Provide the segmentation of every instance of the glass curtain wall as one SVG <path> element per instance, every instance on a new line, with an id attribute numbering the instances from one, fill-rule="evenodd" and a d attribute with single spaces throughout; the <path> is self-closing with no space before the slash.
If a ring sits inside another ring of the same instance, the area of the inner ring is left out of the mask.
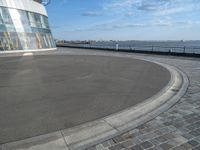
<path id="1" fill-rule="evenodd" d="M 9 8 L 4 7 L 0 7 L 0 50 L 19 50 L 34 49 L 38 49 L 55 48 L 55 43 L 52 36 L 49 26 L 47 17 L 40 14 L 26 11 Z"/>

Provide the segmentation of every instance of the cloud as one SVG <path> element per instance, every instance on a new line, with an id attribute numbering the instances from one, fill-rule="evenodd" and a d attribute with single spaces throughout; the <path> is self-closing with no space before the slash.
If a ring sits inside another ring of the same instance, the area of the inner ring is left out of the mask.
<path id="1" fill-rule="evenodd" d="M 110 23 L 105 23 L 93 25 L 89 27 L 85 28 L 79 28 L 72 30 L 64 31 L 67 32 L 76 32 L 99 31 L 110 31 L 119 29 L 132 28 L 143 28 L 160 27 L 171 27 L 176 26 L 183 27 L 189 25 L 191 25 L 193 22 L 189 20 L 186 21 L 182 20 L 173 21 L 168 18 L 167 19 L 155 20 L 145 22 L 141 23 L 114 23 L 108 22 Z M 200 22 L 196 22 L 196 24 L 200 24 Z"/>
<path id="2" fill-rule="evenodd" d="M 137 5 L 137 9 L 142 11 L 151 12 L 161 15 L 165 15 L 170 14 L 178 13 L 191 10 L 190 5 L 191 7 L 191 3 L 189 4 L 184 3 L 183 1 L 181 2 L 178 0 L 173 0 L 175 1 L 169 0 L 156 0 L 152 1 L 142 1 L 142 2 L 138 7 Z"/>
<path id="3" fill-rule="evenodd" d="M 112 2 L 104 5 L 104 9 L 119 9 L 126 8 L 127 9 L 133 7 L 131 6 L 135 4 L 139 1 L 137 0 L 122 0 L 124 1 L 120 0 L 113 0 Z"/>
<path id="4" fill-rule="evenodd" d="M 85 12 L 80 15 L 85 16 L 93 16 L 91 17 L 96 16 L 101 16 L 102 15 L 101 12 L 89 11 L 90 12 Z"/>
<path id="5" fill-rule="evenodd" d="M 132 12 L 128 12 L 123 15 L 127 16 L 133 16 L 135 14 Z"/>
<path id="6" fill-rule="evenodd" d="M 62 0 L 60 2 L 63 4 L 65 4 L 69 1 L 67 0 Z"/>
<path id="7" fill-rule="evenodd" d="M 137 14 L 150 15 L 168 15 L 180 13 L 193 11 L 196 10 L 200 10 L 200 0 L 111 0 L 104 2 L 101 7 L 98 11 L 88 11 L 81 14 L 83 16 L 105 16 L 114 15 L 118 17 L 121 16 L 127 16 L 125 17 L 136 16 Z"/>
<path id="8" fill-rule="evenodd" d="M 126 12 L 131 12 L 135 13 L 136 12 L 141 11 L 149 13 L 153 13 L 163 15 L 178 13 L 196 10 L 199 10 L 200 8 L 200 1 L 198 0 L 110 0 L 112 1 L 108 3 L 103 6 L 104 11 L 105 10 L 109 10 L 111 12 L 126 14 Z"/>
<path id="9" fill-rule="evenodd" d="M 124 1 L 120 0 L 110 0 L 112 1 L 103 5 L 103 10 L 110 13 L 120 14 L 127 15 L 127 11 L 129 13 L 130 11 L 133 15 L 134 12 L 133 11 L 133 6 L 139 1 L 137 0 L 122 0 Z"/>
<path id="10" fill-rule="evenodd" d="M 162 21 L 156 21 L 154 22 L 138 23 L 128 23 L 122 24 L 124 23 L 120 24 L 104 24 L 96 26 L 96 29 L 103 30 L 113 30 L 117 29 L 130 28 L 141 28 L 156 27 L 169 27 L 176 23 L 174 23 Z"/>

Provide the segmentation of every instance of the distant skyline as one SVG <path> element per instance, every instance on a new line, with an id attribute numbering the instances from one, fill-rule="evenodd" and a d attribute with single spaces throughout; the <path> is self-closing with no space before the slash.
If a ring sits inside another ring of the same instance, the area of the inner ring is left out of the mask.
<path id="1" fill-rule="evenodd" d="M 49 17 L 49 22 L 55 39 L 76 40 L 200 40 L 200 0 L 51 0 L 51 4 L 47 6 L 47 10 Z"/>

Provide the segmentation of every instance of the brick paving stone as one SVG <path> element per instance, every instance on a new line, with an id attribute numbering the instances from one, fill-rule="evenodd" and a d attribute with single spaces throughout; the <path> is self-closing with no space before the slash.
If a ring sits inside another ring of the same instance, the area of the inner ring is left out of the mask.
<path id="1" fill-rule="evenodd" d="M 155 130 L 165 127 L 165 125 L 163 124 L 164 123 L 159 120 L 155 119 L 154 121 L 151 121 L 147 123 L 153 130 Z"/>
<path id="2" fill-rule="evenodd" d="M 174 127 L 179 128 L 183 127 L 184 125 L 184 123 L 182 122 L 175 122 L 177 123 L 173 124 Z"/>
<path id="3" fill-rule="evenodd" d="M 166 136 L 161 136 L 154 139 L 157 141 L 159 142 L 157 143 L 163 143 L 167 141 L 168 139 L 164 137 Z"/>
<path id="4" fill-rule="evenodd" d="M 168 133 L 162 136 L 167 139 L 172 139 L 176 137 L 173 133 Z"/>
<path id="5" fill-rule="evenodd" d="M 142 143 L 142 141 L 136 137 L 136 138 L 131 139 L 131 142 L 136 145 Z"/>
<path id="6" fill-rule="evenodd" d="M 84 150 L 97 150 L 96 147 L 97 146 L 93 146 L 91 147 L 90 147 Z"/>
<path id="7" fill-rule="evenodd" d="M 188 133 L 184 134 L 182 136 L 187 139 L 189 140 L 193 138 L 194 138 L 194 136 Z"/>
<path id="8" fill-rule="evenodd" d="M 185 144 L 179 145 L 185 148 L 186 149 L 191 149 L 193 146 L 192 145 L 188 143 L 183 143 Z"/>
<path id="9" fill-rule="evenodd" d="M 162 143 L 164 144 L 158 145 L 164 150 L 169 150 L 170 149 L 174 147 L 172 145 L 167 143 Z"/>
<path id="10" fill-rule="evenodd" d="M 194 130 L 188 133 L 194 136 L 199 136 L 200 135 L 199 131 L 198 133 L 197 130 Z"/>
<path id="11" fill-rule="evenodd" d="M 187 128 L 190 130 L 194 130 L 199 128 L 200 126 L 200 122 L 198 122 L 200 121 L 196 122 L 186 127 Z"/>
<path id="12" fill-rule="evenodd" d="M 165 142 L 163 142 L 157 141 L 156 139 L 151 139 L 150 142 L 155 145 L 159 145 L 160 144 Z"/>
<path id="13" fill-rule="evenodd" d="M 129 131 L 129 134 L 138 133 L 139 131 L 140 130 L 136 128 L 134 129 Z"/>
<path id="14" fill-rule="evenodd" d="M 172 149 L 173 150 L 187 150 L 185 148 L 181 146 L 178 146 Z"/>
<path id="15" fill-rule="evenodd" d="M 105 147 L 101 144 L 100 144 L 96 146 L 96 149 L 98 150 L 105 149 Z"/>
<path id="16" fill-rule="evenodd" d="M 133 142 L 132 142 L 129 140 L 122 143 L 122 145 L 126 148 L 133 146 Z"/>
<path id="17" fill-rule="evenodd" d="M 139 138 L 139 139 L 143 141 L 146 141 L 153 138 L 158 137 L 158 135 L 154 133 L 148 133 L 150 134 L 145 134 L 137 137 Z"/>
<path id="18" fill-rule="evenodd" d="M 200 144 L 198 143 L 200 142 L 198 142 L 194 140 L 191 140 L 187 142 L 191 145 L 193 146 L 191 147 L 194 147 Z"/>
<path id="19" fill-rule="evenodd" d="M 176 143 L 177 141 L 177 144 L 181 144 L 180 145 L 188 141 L 188 140 L 181 136 L 178 137 L 173 139 Z"/>
<path id="20" fill-rule="evenodd" d="M 196 137 L 193 139 L 199 143 L 200 143 L 200 136 Z"/>
<path id="21" fill-rule="evenodd" d="M 125 148 L 122 144 L 119 144 L 109 147 L 109 150 L 120 150 L 124 148 Z"/>
<path id="22" fill-rule="evenodd" d="M 144 150 L 140 145 L 136 145 L 132 147 L 131 146 L 131 150 Z"/>
<path id="23" fill-rule="evenodd" d="M 116 144 L 117 143 L 124 141 L 124 140 L 121 136 L 117 136 L 113 138 L 113 140 Z"/>
<path id="24" fill-rule="evenodd" d="M 159 146 L 155 147 L 148 149 L 149 150 L 164 150 L 160 147 Z"/>
<path id="25" fill-rule="evenodd" d="M 196 128 L 196 133 L 197 131 L 200 135 L 200 127 L 199 125 L 197 130 Z"/>
<path id="26" fill-rule="evenodd" d="M 198 146 L 192 149 L 193 150 L 200 150 L 200 146 Z"/>
<path id="27" fill-rule="evenodd" d="M 147 141 L 146 141 L 142 143 L 141 142 L 141 146 L 145 149 L 152 148 L 154 146 L 151 142 Z"/>
<path id="28" fill-rule="evenodd" d="M 190 130 L 184 127 L 179 128 L 177 129 L 184 134 L 190 132 Z"/>
<path id="29" fill-rule="evenodd" d="M 191 124 L 196 122 L 197 120 L 197 118 L 193 117 L 194 118 L 190 118 L 185 121 Z"/>
<path id="30" fill-rule="evenodd" d="M 164 122 L 163 124 L 166 126 L 172 125 L 172 124 L 171 120 L 170 122 Z"/>
<path id="31" fill-rule="evenodd" d="M 139 130 L 142 130 L 146 128 L 144 124 L 137 127 Z"/>
<path id="32" fill-rule="evenodd" d="M 122 150 L 131 150 L 131 148 L 125 148 Z"/>
<path id="33" fill-rule="evenodd" d="M 164 134 L 160 131 L 158 130 L 155 130 L 154 133 L 161 136 L 162 135 Z"/>
<path id="34" fill-rule="evenodd" d="M 129 132 L 129 133 L 133 138 L 138 136 L 141 135 L 141 134 L 138 129 L 136 129 Z"/>
<path id="35" fill-rule="evenodd" d="M 114 143 L 112 139 L 107 141 L 106 141 L 101 144 L 105 147 L 108 147 L 112 145 L 114 145 Z"/>
<path id="36" fill-rule="evenodd" d="M 133 138 L 133 137 L 129 132 L 124 134 L 121 136 L 121 137 L 126 140 L 129 139 Z"/>
<path id="37" fill-rule="evenodd" d="M 154 129 L 147 127 L 140 130 L 140 132 L 144 134 L 145 134 L 150 132 Z"/>
<path id="38" fill-rule="evenodd" d="M 158 130 L 160 131 L 164 134 L 175 131 L 176 129 L 172 126 L 167 126 Z"/>
<path id="39" fill-rule="evenodd" d="M 172 139 L 173 140 L 168 140 L 170 141 L 166 142 L 174 147 L 178 146 L 179 144 L 180 146 L 180 143 Z"/>

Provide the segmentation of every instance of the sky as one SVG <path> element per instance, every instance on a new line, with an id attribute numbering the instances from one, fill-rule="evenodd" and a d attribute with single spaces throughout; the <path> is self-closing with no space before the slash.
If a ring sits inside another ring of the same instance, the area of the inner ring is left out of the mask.
<path id="1" fill-rule="evenodd" d="M 66 40 L 200 40 L 200 0 L 51 0 L 51 3 L 46 7 L 49 18 L 49 21 L 54 38 Z"/>

